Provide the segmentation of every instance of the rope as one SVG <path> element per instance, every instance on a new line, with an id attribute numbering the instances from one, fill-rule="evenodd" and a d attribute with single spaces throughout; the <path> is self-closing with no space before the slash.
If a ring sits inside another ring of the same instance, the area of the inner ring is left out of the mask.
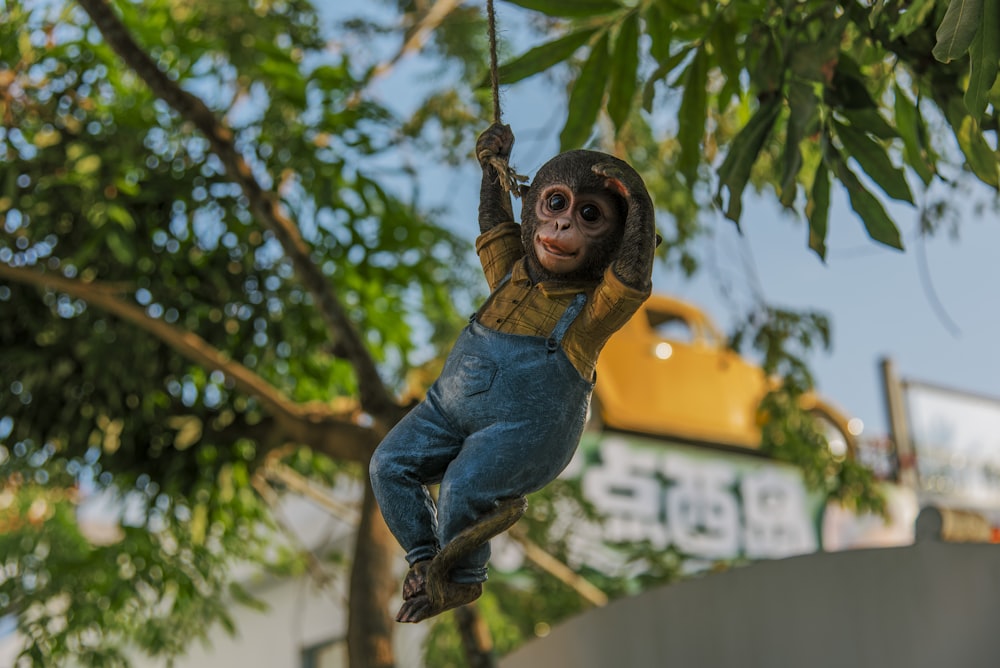
<path id="1" fill-rule="evenodd" d="M 496 124 L 501 124 L 501 112 L 496 31 L 496 20 L 493 0 L 487 0 L 487 8 L 490 60 L 490 71 L 493 106 L 493 119 Z M 516 173 L 509 164 L 507 159 L 494 154 L 489 156 L 488 160 L 497 172 L 502 188 L 517 197 L 521 197 L 522 191 L 527 188 L 523 184 L 527 181 L 527 177 Z"/>
<path id="2" fill-rule="evenodd" d="M 493 0 L 487 0 L 488 27 L 489 33 L 490 65 L 491 82 L 493 102 L 493 117 L 495 123 L 501 123 L 501 110 L 499 96 L 499 82 L 497 50 L 496 31 L 496 21 Z"/>

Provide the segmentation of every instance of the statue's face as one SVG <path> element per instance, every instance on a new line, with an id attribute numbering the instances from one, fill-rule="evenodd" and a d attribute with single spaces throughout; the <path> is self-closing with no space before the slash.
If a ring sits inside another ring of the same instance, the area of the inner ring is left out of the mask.
<path id="1" fill-rule="evenodd" d="M 535 206 L 535 224 L 532 245 L 536 259 L 540 266 L 552 274 L 560 275 L 571 274 L 591 264 L 600 250 L 607 246 L 609 237 L 616 236 L 622 225 L 617 204 L 610 193 L 603 191 L 575 191 L 565 183 L 552 183 L 542 190 Z"/>

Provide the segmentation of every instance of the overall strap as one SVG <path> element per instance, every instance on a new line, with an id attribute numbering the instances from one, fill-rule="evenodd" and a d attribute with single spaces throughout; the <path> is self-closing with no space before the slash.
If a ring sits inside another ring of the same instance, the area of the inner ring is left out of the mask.
<path id="1" fill-rule="evenodd" d="M 586 302 L 587 297 L 585 293 L 578 293 L 567 307 L 552 331 L 546 342 L 548 351 L 551 353 L 557 350 L 565 334 L 570 326 L 582 310 Z"/>

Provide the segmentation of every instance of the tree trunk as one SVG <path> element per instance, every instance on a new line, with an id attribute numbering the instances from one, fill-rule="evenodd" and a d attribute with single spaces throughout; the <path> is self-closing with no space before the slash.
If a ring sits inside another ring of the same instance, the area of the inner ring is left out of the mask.
<path id="1" fill-rule="evenodd" d="M 350 668 L 393 668 L 395 664 L 392 646 L 392 637 L 395 623 L 390 613 L 390 601 L 397 594 L 399 584 L 393 573 L 393 562 L 398 553 L 397 543 L 385 524 L 374 498 L 368 479 L 365 475 L 365 488 L 356 540 L 354 559 L 351 569 L 347 637 Z"/>
<path id="2" fill-rule="evenodd" d="M 497 663 L 493 648 L 492 638 L 488 627 L 480 614 L 477 606 L 473 603 L 454 609 L 455 619 L 462 642 L 467 662 L 468 668 L 496 668 Z"/>

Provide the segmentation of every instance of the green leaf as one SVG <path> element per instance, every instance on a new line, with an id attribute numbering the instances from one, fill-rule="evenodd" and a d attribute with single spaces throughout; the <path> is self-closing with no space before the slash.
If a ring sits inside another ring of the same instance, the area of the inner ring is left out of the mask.
<path id="1" fill-rule="evenodd" d="M 108 228 L 106 240 L 108 246 L 117 261 L 122 265 L 129 266 L 133 263 L 134 257 L 134 247 L 129 237 L 122 235 L 118 228 Z"/>
<path id="2" fill-rule="evenodd" d="M 868 25 L 869 29 L 874 30 L 878 24 L 880 18 L 884 12 L 885 8 L 885 0 L 875 0 L 875 3 L 869 3 L 870 9 L 868 20 Z"/>
<path id="3" fill-rule="evenodd" d="M 325 89 L 332 90 L 336 90 L 348 85 L 349 79 L 344 65 L 334 66 L 326 64 L 315 68 L 309 72 L 309 78 L 310 82 L 318 82 Z"/>
<path id="4" fill-rule="evenodd" d="M 862 77 L 850 71 L 857 66 L 842 55 L 830 86 L 825 89 L 825 97 L 829 105 L 838 109 L 858 110 L 863 109 L 877 109 L 877 105 L 865 85 Z"/>
<path id="5" fill-rule="evenodd" d="M 934 8 L 936 0 L 912 0 L 906 7 L 904 11 L 890 28 L 890 40 L 894 40 L 912 33 L 922 26 L 925 20 Z"/>
<path id="6" fill-rule="evenodd" d="M 985 183 L 995 188 L 1000 188 L 1000 166 L 993 151 L 986 142 L 978 122 L 967 113 L 963 102 L 953 97 L 944 109 L 946 118 L 953 129 L 959 146 L 965 157 L 969 167 L 976 176 Z"/>
<path id="7" fill-rule="evenodd" d="M 306 90 L 307 84 L 298 65 L 288 60 L 280 53 L 282 57 L 266 58 L 262 59 L 260 66 L 261 71 L 271 77 L 275 86 L 284 93 L 291 102 L 300 108 L 306 106 Z"/>
<path id="8" fill-rule="evenodd" d="M 830 184 L 828 167 L 820 161 L 814 176 L 812 188 L 809 194 L 806 206 L 806 213 L 809 224 L 808 246 L 821 258 L 825 260 L 826 248 L 825 241 L 827 234 L 830 203 Z"/>
<path id="9" fill-rule="evenodd" d="M 608 36 L 606 31 L 594 46 L 576 81 L 570 94 L 567 119 L 560 136 L 561 151 L 581 147 L 590 135 L 602 103 L 610 67 L 610 59 L 608 53 Z"/>
<path id="10" fill-rule="evenodd" d="M 983 0 L 950 0 L 944 18 L 936 33 L 937 41 L 932 51 L 935 58 L 942 62 L 949 62 L 962 56 L 968 50 L 983 19 Z"/>
<path id="11" fill-rule="evenodd" d="M 927 134 L 919 130 L 922 122 L 918 109 L 898 85 L 894 88 L 894 103 L 896 127 L 903 141 L 904 147 L 903 157 L 906 163 L 910 165 L 921 179 L 925 185 L 929 185 L 934 175 L 934 166 L 928 155 L 927 148 L 920 139 Z"/>
<path id="12" fill-rule="evenodd" d="M 784 167 L 781 183 L 780 200 L 784 207 L 793 207 L 796 193 L 796 180 L 803 163 L 800 143 L 809 133 L 815 122 L 818 99 L 814 91 L 813 84 L 797 80 L 789 85 L 789 115 L 787 124 L 783 163 Z"/>
<path id="13" fill-rule="evenodd" d="M 74 166 L 74 171 L 79 175 L 88 175 L 97 171 L 101 165 L 101 157 L 95 154 L 89 154 L 79 159 Z"/>
<path id="14" fill-rule="evenodd" d="M 770 95 L 780 89 L 783 75 L 785 71 L 782 55 L 780 51 L 779 42 L 769 28 L 765 28 L 755 43 L 751 44 L 749 39 L 744 51 L 748 53 L 756 52 L 757 58 L 750 71 L 752 89 L 756 91 L 757 95 Z"/>
<path id="15" fill-rule="evenodd" d="M 738 28 L 721 17 L 713 23 L 713 27 L 709 39 L 718 67 L 725 80 L 719 95 L 719 109 L 725 109 L 729 103 L 739 92 L 740 87 L 739 78 L 743 68 L 736 50 L 736 43 L 733 36 Z"/>
<path id="16" fill-rule="evenodd" d="M 780 97 L 774 96 L 762 102 L 759 108 L 731 143 L 726 156 L 718 171 L 720 183 L 716 201 L 720 202 L 723 189 L 728 190 L 728 202 L 725 214 L 730 220 L 739 223 L 742 193 L 749 179 L 751 169 L 771 132 L 782 106 Z"/>
<path id="17" fill-rule="evenodd" d="M 995 153 L 985 141 L 979 123 L 970 116 L 964 116 L 956 132 L 956 138 L 972 170 L 980 180 L 995 188 L 1000 188 L 1000 173 Z"/>
<path id="18" fill-rule="evenodd" d="M 701 161 L 701 147 L 705 129 L 707 109 L 707 90 L 708 58 L 706 50 L 703 46 L 697 50 L 692 60 L 682 76 L 684 90 L 678 114 L 678 137 L 681 149 L 679 168 L 689 184 L 695 181 L 697 174 L 697 168 Z"/>
<path id="19" fill-rule="evenodd" d="M 644 87 L 643 96 L 643 106 L 647 111 L 651 111 L 655 90 L 655 84 L 664 78 L 678 66 L 681 62 L 685 60 L 690 52 L 690 47 L 682 50 L 658 66 L 655 71 L 651 74 Z"/>
<path id="20" fill-rule="evenodd" d="M 889 124 L 881 115 L 878 110 L 874 109 L 862 108 L 864 109 L 844 109 L 840 110 L 844 117 L 848 119 L 852 126 L 869 133 L 878 138 L 887 140 L 899 137 L 898 129 Z"/>
<path id="21" fill-rule="evenodd" d="M 970 49 L 970 71 L 969 82 L 964 101 L 966 106 L 974 118 L 981 118 L 986 108 L 990 91 L 997 77 L 1000 60 L 1000 2 L 989 0 L 984 5 L 982 27 L 976 34 Z"/>
<path id="22" fill-rule="evenodd" d="M 587 28 L 569 34 L 536 47 L 500 67 L 497 72 L 501 83 L 508 84 L 516 82 L 543 71 L 559 63 L 568 59 L 594 35 L 598 28 Z M 479 86 L 488 85 L 489 81 L 488 76 Z"/>
<path id="23" fill-rule="evenodd" d="M 639 30 L 638 14 L 634 12 L 629 14 L 620 26 L 613 51 L 608 103 L 608 113 L 618 132 L 622 129 L 630 113 L 637 86 L 637 75 L 639 60 L 638 44 Z"/>
<path id="24" fill-rule="evenodd" d="M 528 9 L 540 12 L 549 16 L 560 17 L 589 17 L 621 10 L 622 6 L 613 0 L 574 0 L 570 2 L 563 0 L 507 0 L 512 4 Z"/>
<path id="25" fill-rule="evenodd" d="M 893 165 L 885 149 L 862 131 L 847 125 L 834 121 L 837 134 L 849 156 L 854 158 L 870 178 L 881 187 L 886 194 L 897 200 L 913 203 L 912 195 L 902 170 Z"/>
<path id="26" fill-rule="evenodd" d="M 107 210 L 107 214 L 109 219 L 117 223 L 123 229 L 130 232 L 134 231 L 136 226 L 135 221 L 131 213 L 124 207 L 114 203 L 109 203 Z"/>
<path id="27" fill-rule="evenodd" d="M 844 32 L 849 23 L 848 16 L 846 12 L 836 19 L 831 18 L 824 25 L 824 29 L 820 38 L 814 42 L 800 44 L 799 47 L 789 59 L 791 71 L 797 76 L 812 81 L 827 84 L 840 58 L 840 46 Z"/>
<path id="28" fill-rule="evenodd" d="M 859 215 L 870 237 L 874 240 L 885 245 L 902 250 L 903 248 L 898 229 L 889 217 L 876 197 L 870 193 L 842 159 L 833 157 L 834 169 L 837 176 L 847 189 L 852 209 Z"/>
<path id="29" fill-rule="evenodd" d="M 264 601 L 256 597 L 248 590 L 236 581 L 231 581 L 228 586 L 229 595 L 238 603 L 251 608 L 259 612 L 267 612 L 271 607 Z"/>
<path id="30" fill-rule="evenodd" d="M 670 51 L 673 40 L 673 35 L 670 29 L 672 17 L 666 13 L 668 8 L 662 3 L 654 3 L 646 4 L 645 21 L 645 29 L 650 37 L 650 55 L 661 65 L 670 58 Z"/>

